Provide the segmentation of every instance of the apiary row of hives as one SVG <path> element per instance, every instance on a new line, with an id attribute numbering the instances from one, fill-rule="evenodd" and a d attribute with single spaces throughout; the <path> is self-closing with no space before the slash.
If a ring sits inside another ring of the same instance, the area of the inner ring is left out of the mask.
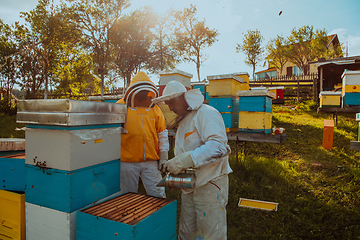
<path id="1" fill-rule="evenodd" d="M 177 70 L 160 74 L 160 95 L 169 81 L 174 80 L 181 82 L 187 89 L 199 89 L 204 96 L 204 100 L 219 111 L 223 118 L 226 129 L 229 132 L 261 133 L 268 134 L 271 132 L 272 111 L 272 100 L 277 99 L 279 100 L 283 99 L 283 88 L 278 88 L 251 90 L 249 84 L 249 74 L 245 72 L 240 72 L 229 74 L 207 76 L 208 83 L 202 82 L 197 82 L 191 83 L 191 74 Z"/>

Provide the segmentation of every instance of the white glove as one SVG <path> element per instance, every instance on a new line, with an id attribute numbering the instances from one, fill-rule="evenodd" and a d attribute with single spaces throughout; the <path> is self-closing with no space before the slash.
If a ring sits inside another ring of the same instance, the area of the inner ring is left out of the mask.
<path id="1" fill-rule="evenodd" d="M 165 171 L 164 164 L 167 162 L 168 158 L 168 151 L 161 151 L 160 154 L 160 156 L 158 168 L 161 171 Z"/>
<path id="2" fill-rule="evenodd" d="M 166 170 L 173 174 L 177 175 L 181 170 L 189 168 L 194 166 L 194 163 L 191 156 L 190 151 L 186 152 L 185 152 L 173 158 L 165 163 L 164 168 Z"/>

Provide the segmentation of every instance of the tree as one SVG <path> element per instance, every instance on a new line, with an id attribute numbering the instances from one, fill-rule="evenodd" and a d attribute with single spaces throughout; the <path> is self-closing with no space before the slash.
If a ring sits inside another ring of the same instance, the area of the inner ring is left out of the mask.
<path id="1" fill-rule="evenodd" d="M 198 77 L 199 82 L 200 80 L 200 68 L 202 64 L 206 59 L 207 56 L 202 53 L 203 49 L 212 45 L 216 41 L 219 34 L 217 30 L 211 29 L 205 25 L 205 20 L 199 21 L 196 17 L 197 10 L 195 5 L 191 4 L 189 8 L 186 8 L 182 11 L 174 11 L 173 15 L 175 19 L 175 30 L 174 28 L 175 41 L 174 50 L 178 51 L 182 57 L 183 61 L 193 62 L 195 63 Z"/>
<path id="2" fill-rule="evenodd" d="M 285 64 L 287 61 L 286 53 L 285 38 L 281 36 L 278 35 L 276 39 L 271 39 L 266 47 L 268 54 L 266 58 L 269 62 L 269 65 L 275 66 L 279 71 L 281 74 Z"/>
<path id="3" fill-rule="evenodd" d="M 294 28 L 291 32 L 291 35 L 287 38 L 286 42 L 287 48 L 287 53 L 286 55 L 288 59 L 306 74 L 308 71 L 308 66 L 309 62 L 321 57 L 330 58 L 343 56 L 340 44 L 333 49 L 330 49 L 328 46 L 330 40 L 325 29 L 321 30 L 315 30 L 314 32 L 313 26 L 304 26 L 298 29 Z"/>
<path id="4" fill-rule="evenodd" d="M 264 51 L 262 47 L 261 48 L 261 44 L 264 39 L 259 30 L 251 31 L 253 30 L 248 30 L 244 37 L 242 44 L 237 44 L 236 51 L 237 53 L 242 52 L 246 55 L 245 64 L 246 64 L 253 67 L 253 79 L 255 79 L 255 70 L 256 66 L 259 62 L 261 59 L 261 55 Z"/>
<path id="5" fill-rule="evenodd" d="M 156 22 L 154 27 L 152 30 L 154 37 L 152 47 L 152 57 L 145 63 L 145 68 L 152 73 L 157 73 L 158 71 L 162 71 L 172 69 L 174 69 L 176 65 L 181 61 L 180 57 L 174 49 L 174 40 L 176 40 L 172 37 L 171 26 L 173 22 L 171 13 L 168 13 L 163 16 L 156 16 Z"/>
<path id="6" fill-rule="evenodd" d="M 46 99 L 48 95 L 49 79 L 49 75 L 57 63 L 58 58 L 64 50 L 64 45 L 73 43 L 73 41 L 77 41 L 78 37 L 78 33 L 69 20 L 67 12 L 53 4 L 51 0 L 39 0 L 38 4 L 35 9 L 29 12 L 22 12 L 21 15 L 29 25 L 31 38 L 29 38 L 31 42 L 27 47 L 38 51 L 42 66 L 42 71 L 45 83 L 44 99 Z"/>
<path id="7" fill-rule="evenodd" d="M 144 9 L 139 9 L 132 12 L 128 15 L 124 16 L 115 23 L 111 33 L 111 42 L 114 48 L 114 62 L 117 68 L 117 70 L 124 79 L 128 87 L 133 73 L 138 71 L 152 56 L 152 46 L 154 38 L 151 30 L 155 25 L 155 17 L 151 10 L 146 8 Z"/>
<path id="8" fill-rule="evenodd" d="M 14 32 L 12 28 L 8 24 L 4 24 L 0 18 L 0 72 L 2 76 L 6 79 L 6 83 L 4 85 L 6 89 L 7 94 L 4 101 L 10 109 L 11 105 L 11 101 L 10 94 L 13 87 L 17 82 L 16 80 L 19 73 L 18 68 L 18 58 L 16 54 L 18 50 L 17 51 L 16 41 L 14 37 Z M 3 88 L 3 83 L 1 81 L 1 88 Z"/>
<path id="9" fill-rule="evenodd" d="M 101 96 L 104 92 L 104 81 L 105 77 L 108 73 L 110 64 L 111 64 L 113 55 L 112 52 L 112 47 L 110 43 L 110 35 L 115 23 L 119 20 L 122 15 L 122 11 L 129 6 L 128 0 L 81 0 L 77 1 L 73 0 L 68 0 L 69 2 L 73 2 L 72 8 L 73 12 L 72 22 L 82 31 L 85 49 L 89 50 L 92 55 L 94 63 L 96 64 L 97 70 L 96 74 L 100 75 L 101 83 Z"/>

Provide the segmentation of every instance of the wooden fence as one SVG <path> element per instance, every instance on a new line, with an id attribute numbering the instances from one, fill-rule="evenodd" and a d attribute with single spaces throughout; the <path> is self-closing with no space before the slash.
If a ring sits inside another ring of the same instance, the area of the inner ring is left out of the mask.
<path id="1" fill-rule="evenodd" d="M 267 79 L 259 81 L 253 81 L 249 83 L 250 87 L 284 87 L 284 100 L 291 100 L 302 101 L 311 99 L 317 102 L 319 93 L 318 78 L 318 73 L 312 73 L 314 74 L 304 75 L 281 76 L 274 78 Z"/>

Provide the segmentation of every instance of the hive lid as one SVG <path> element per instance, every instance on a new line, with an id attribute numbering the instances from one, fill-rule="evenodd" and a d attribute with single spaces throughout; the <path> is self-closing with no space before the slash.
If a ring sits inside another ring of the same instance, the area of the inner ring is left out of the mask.
<path id="1" fill-rule="evenodd" d="M 338 91 L 340 92 L 326 91 L 321 91 L 319 95 L 319 96 L 332 95 L 337 96 L 341 96 L 342 92 Z"/>
<path id="2" fill-rule="evenodd" d="M 191 78 L 194 76 L 191 74 L 178 69 L 172 69 L 172 70 L 161 72 L 159 74 L 160 76 L 164 75 L 177 74 L 182 75 L 189 78 Z"/>
<path id="3" fill-rule="evenodd" d="M 18 112 L 46 112 L 79 113 L 126 113 L 126 104 L 120 104 L 105 102 L 99 102 L 87 101 L 64 99 L 39 99 L 37 100 L 19 100 L 17 107 L 18 107 Z"/>
<path id="4" fill-rule="evenodd" d="M 275 97 L 275 93 L 269 90 L 265 89 L 262 89 L 258 90 L 249 90 L 241 91 L 237 91 L 237 96 L 242 96 L 240 97 L 247 96 L 265 96 L 273 98 Z"/>
<path id="5" fill-rule="evenodd" d="M 242 78 L 234 75 L 235 74 L 223 74 L 221 75 L 215 75 L 207 76 L 207 80 L 218 80 L 229 79 L 233 79 L 241 83 L 243 83 L 244 82 Z"/>
<path id="6" fill-rule="evenodd" d="M 350 70 L 345 70 L 342 75 L 341 78 L 344 78 L 346 74 L 347 75 L 360 75 L 360 71 L 358 70 L 354 71 Z"/>
<path id="7" fill-rule="evenodd" d="M 84 101 L 64 99 L 44 99 L 42 100 L 21 100 L 18 102 L 17 123 L 51 125 L 72 126 L 87 125 L 110 124 L 117 124 L 124 123 L 127 109 L 125 104 L 121 104 L 106 102 L 100 102 Z"/>

